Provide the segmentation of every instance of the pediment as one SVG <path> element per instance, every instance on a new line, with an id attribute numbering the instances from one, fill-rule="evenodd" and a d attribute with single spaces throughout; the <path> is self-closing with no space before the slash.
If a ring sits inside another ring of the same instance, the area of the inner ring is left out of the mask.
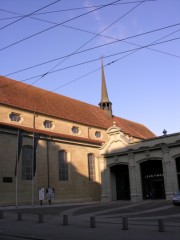
<path id="1" fill-rule="evenodd" d="M 119 152 L 122 148 L 123 149 L 129 145 L 129 140 L 125 135 L 121 129 L 122 128 L 120 128 L 116 126 L 111 126 L 107 131 L 108 136 L 108 140 L 105 143 L 100 149 L 100 153 L 103 154 Z"/>

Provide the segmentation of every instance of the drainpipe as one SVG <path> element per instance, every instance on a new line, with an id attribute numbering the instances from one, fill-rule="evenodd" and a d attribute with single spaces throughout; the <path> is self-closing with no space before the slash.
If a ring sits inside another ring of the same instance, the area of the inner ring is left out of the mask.
<path id="1" fill-rule="evenodd" d="M 49 139 L 46 140 L 47 148 L 47 153 L 46 151 L 47 157 L 47 183 L 49 189 L 50 186 L 50 182 L 49 169 Z"/>

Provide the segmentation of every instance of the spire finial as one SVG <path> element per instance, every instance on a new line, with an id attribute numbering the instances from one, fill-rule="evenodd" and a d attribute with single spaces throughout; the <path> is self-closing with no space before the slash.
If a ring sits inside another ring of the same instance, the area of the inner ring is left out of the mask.
<path id="1" fill-rule="evenodd" d="M 167 133 L 166 129 L 164 129 L 163 132 L 164 135 L 168 134 Z"/>

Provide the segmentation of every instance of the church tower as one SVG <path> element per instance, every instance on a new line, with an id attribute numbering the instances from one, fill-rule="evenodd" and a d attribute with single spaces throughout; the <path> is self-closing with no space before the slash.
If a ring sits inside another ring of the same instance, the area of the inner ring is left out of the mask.
<path id="1" fill-rule="evenodd" d="M 107 90 L 104 71 L 103 60 L 102 62 L 101 73 L 102 77 L 102 81 L 101 85 L 102 83 L 101 90 L 101 100 L 99 104 L 100 108 L 107 112 L 107 115 L 110 117 L 112 117 L 112 104 L 109 100 Z"/>

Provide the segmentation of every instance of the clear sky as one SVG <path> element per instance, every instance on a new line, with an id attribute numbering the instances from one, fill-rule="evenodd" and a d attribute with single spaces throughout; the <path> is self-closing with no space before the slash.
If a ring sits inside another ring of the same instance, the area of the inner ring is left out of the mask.
<path id="1" fill-rule="evenodd" d="M 162 131 L 166 129 L 168 134 L 180 132 L 180 0 L 153 0 L 149 1 L 125 0 L 118 1 L 108 0 L 63 0 L 59 1 L 47 0 L 0 0 L 0 53 L 1 59 L 0 74 L 19 81 L 23 81 L 29 84 L 61 94 L 97 106 L 101 97 L 101 60 L 103 56 L 105 74 L 109 98 L 112 103 L 114 115 L 143 124 L 157 135 L 162 135 Z M 28 70 L 19 71 L 28 68 Z"/>

